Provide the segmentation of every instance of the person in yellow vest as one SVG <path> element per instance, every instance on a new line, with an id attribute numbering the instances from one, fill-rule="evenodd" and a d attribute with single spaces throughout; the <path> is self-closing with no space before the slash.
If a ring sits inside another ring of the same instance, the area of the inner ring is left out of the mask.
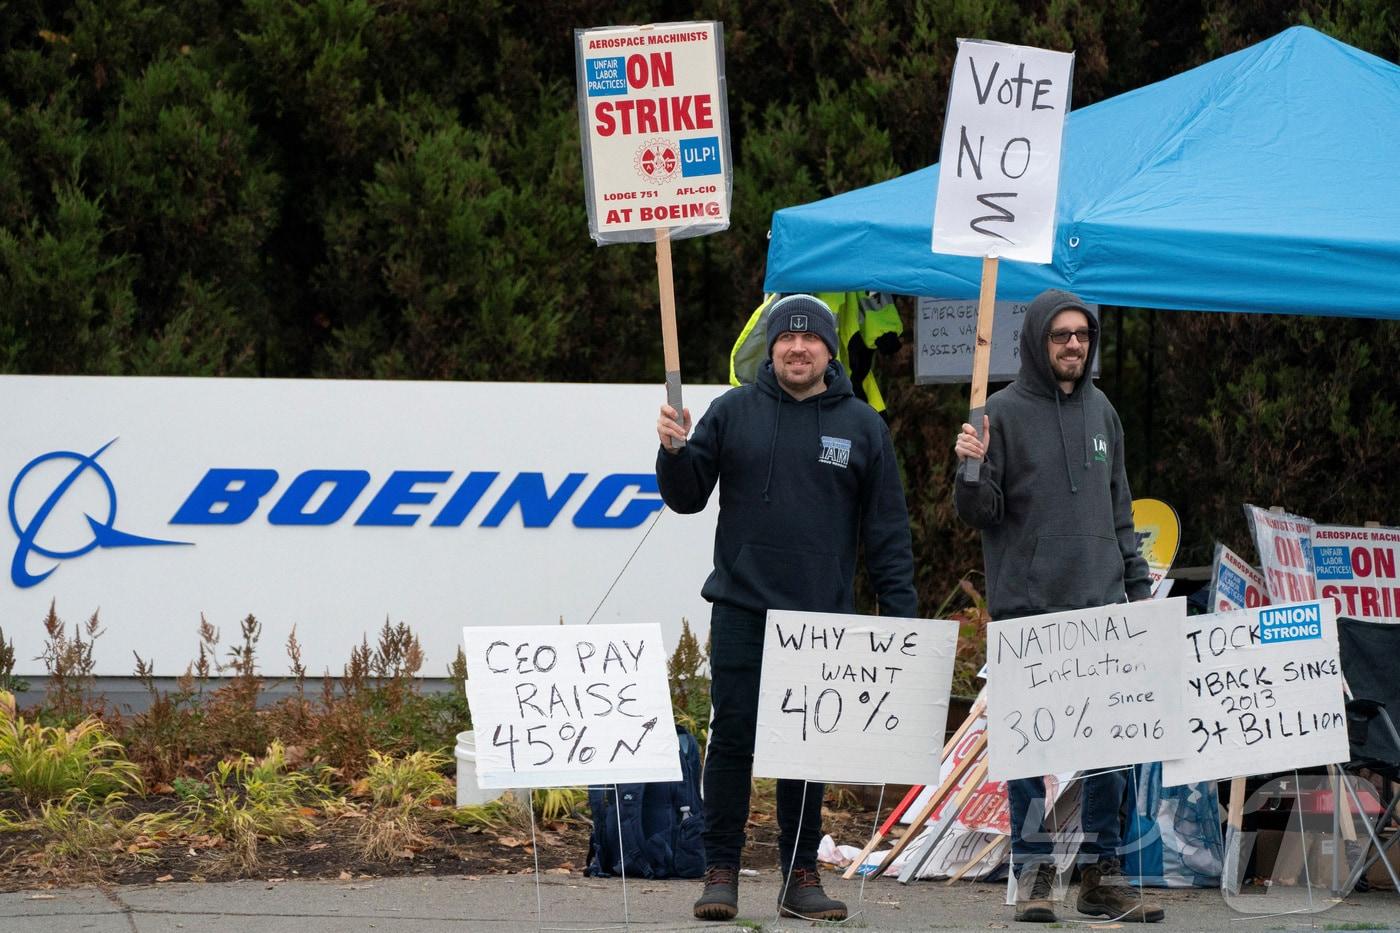
<path id="1" fill-rule="evenodd" d="M 857 397 L 867 402 L 879 413 L 887 407 L 871 368 L 876 350 L 885 355 L 892 355 L 901 345 L 902 323 L 892 295 L 885 293 L 846 292 L 842 293 L 822 293 L 815 296 L 831 308 L 837 319 L 838 343 L 836 358 L 845 366 Z M 759 365 L 767 358 L 764 338 L 768 310 L 782 296 L 778 293 L 769 293 L 755 310 L 739 335 L 731 352 L 730 381 L 733 386 L 754 383 Z"/>

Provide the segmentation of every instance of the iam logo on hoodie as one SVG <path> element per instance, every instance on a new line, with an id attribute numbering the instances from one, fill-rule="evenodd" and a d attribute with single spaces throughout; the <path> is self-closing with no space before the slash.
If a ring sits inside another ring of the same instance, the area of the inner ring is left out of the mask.
<path id="1" fill-rule="evenodd" d="M 1108 443 L 1105 434 L 1095 434 L 1092 440 L 1094 455 L 1094 460 L 1098 462 L 1108 462 Z"/>
<path id="2" fill-rule="evenodd" d="M 821 436 L 822 450 L 819 458 L 819 462 L 847 468 L 850 459 L 851 443 L 849 439 L 826 436 Z"/>

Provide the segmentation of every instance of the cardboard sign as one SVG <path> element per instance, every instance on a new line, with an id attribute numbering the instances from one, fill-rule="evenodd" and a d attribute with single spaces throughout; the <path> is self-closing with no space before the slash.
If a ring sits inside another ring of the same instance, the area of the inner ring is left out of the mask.
<path id="1" fill-rule="evenodd" d="M 1052 256 L 1063 127 L 1069 103 L 1074 54 L 961 38 L 952 79 L 943 137 L 932 241 L 933 252 L 978 256 L 992 255 L 1034 263 L 1050 263 Z"/>
<path id="2" fill-rule="evenodd" d="M 1178 598 L 1115 605 L 992 622 L 988 627 L 988 704 L 990 777 L 1001 780 L 1079 770 L 1086 771 L 1156 760 L 1181 754 L 1186 746 L 1180 687 L 1181 658 L 1175 646 L 1185 618 L 1185 600 Z"/>
<path id="3" fill-rule="evenodd" d="M 575 30 L 577 90 L 590 233 L 599 244 L 654 239 L 649 231 L 666 227 L 676 239 L 724 230 L 729 225 L 732 167 L 730 157 L 721 23 L 692 22 Z"/>
<path id="4" fill-rule="evenodd" d="M 939 773 L 958 630 L 956 622 L 770 610 L 767 618 L 754 759 L 754 775 L 824 781 L 923 784 L 933 782 Z"/>
<path id="5" fill-rule="evenodd" d="M 1185 696 L 1184 723 L 1189 735 L 1188 755 L 1163 762 L 1163 784 L 1169 786 L 1336 763 L 1350 758 L 1335 618 L 1330 601 L 1324 600 L 1192 617 L 1183 628 L 1177 647 L 1182 656 L 1182 679 L 1171 692 Z"/>
<path id="6" fill-rule="evenodd" d="M 1270 604 L 1265 577 L 1246 561 L 1223 544 L 1216 543 L 1209 593 L 1209 603 L 1212 612 L 1227 612 Z"/>
<path id="7" fill-rule="evenodd" d="M 681 780 L 679 753 L 667 683 L 666 654 L 658 624 L 633 625 L 468 627 L 463 630 L 468 671 L 467 690 L 476 737 L 476 769 L 479 786 L 486 788 L 540 787 Z"/>
<path id="8" fill-rule="evenodd" d="M 960 300 L 919 297 L 915 324 L 915 378 L 917 384 L 966 383 L 971 381 L 978 308 L 977 300 Z M 997 301 L 995 307 L 989 376 L 991 382 L 1011 381 L 1019 374 L 1020 332 L 1029 302 Z M 1095 320 L 1099 319 L 1099 305 L 1089 304 L 1086 309 Z M 1101 355 L 1095 353 L 1093 375 L 1099 376 Z"/>
<path id="9" fill-rule="evenodd" d="M 1277 513 L 1248 504 L 1244 508 L 1249 521 L 1271 601 L 1276 603 L 1301 601 L 1315 598 L 1317 594 L 1311 545 L 1312 520 L 1283 512 Z"/>
<path id="10" fill-rule="evenodd" d="M 1382 623 L 1400 623 L 1400 581 L 1397 577 L 1397 558 L 1400 554 L 1400 528 L 1315 526 L 1312 536 L 1312 553 L 1320 597 L 1332 599 L 1336 615 Z"/>

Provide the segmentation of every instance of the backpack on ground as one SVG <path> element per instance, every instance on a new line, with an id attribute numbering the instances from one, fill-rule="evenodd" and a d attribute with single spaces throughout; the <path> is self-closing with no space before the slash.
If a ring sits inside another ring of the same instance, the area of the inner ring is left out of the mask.
<path id="1" fill-rule="evenodd" d="M 701 877 L 706 869 L 703 836 L 705 821 L 700 789 L 701 764 L 698 743 L 686 729 L 676 726 L 682 776 L 678 782 L 640 783 L 591 786 L 588 793 L 593 822 L 586 876 L 609 877 L 623 874 L 624 865 L 627 877 L 651 879 Z"/>

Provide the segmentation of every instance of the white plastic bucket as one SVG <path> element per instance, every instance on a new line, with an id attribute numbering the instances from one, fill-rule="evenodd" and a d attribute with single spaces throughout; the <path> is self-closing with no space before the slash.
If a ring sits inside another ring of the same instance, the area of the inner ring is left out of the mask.
<path id="1" fill-rule="evenodd" d="M 457 765 L 456 790 L 456 805 L 459 807 L 483 804 L 496 799 L 503 794 L 501 790 L 482 789 L 478 785 L 475 769 L 476 757 L 474 731 L 466 731 L 457 734 L 455 753 Z"/>

